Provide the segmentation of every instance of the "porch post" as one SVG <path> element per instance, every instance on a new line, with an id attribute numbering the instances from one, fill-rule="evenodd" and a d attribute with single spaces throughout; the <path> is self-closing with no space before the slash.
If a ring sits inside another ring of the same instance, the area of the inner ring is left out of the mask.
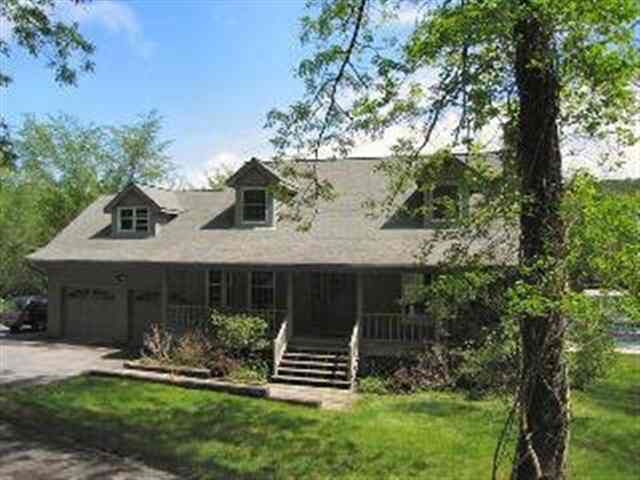
<path id="1" fill-rule="evenodd" d="M 161 275 L 161 317 L 162 323 L 165 327 L 168 323 L 168 288 L 167 267 L 163 267 Z"/>
<path id="2" fill-rule="evenodd" d="M 293 271 L 287 271 L 287 313 L 289 320 L 289 327 L 287 330 L 287 339 L 289 339 L 293 330 L 294 316 L 293 312 L 294 304 L 293 306 L 294 298 L 294 278 Z"/>

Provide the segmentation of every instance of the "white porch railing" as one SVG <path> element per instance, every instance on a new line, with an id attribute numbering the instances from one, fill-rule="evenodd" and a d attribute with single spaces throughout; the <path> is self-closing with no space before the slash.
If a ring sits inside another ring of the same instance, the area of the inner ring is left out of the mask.
<path id="1" fill-rule="evenodd" d="M 212 309 L 204 305 L 181 305 L 171 304 L 167 306 L 167 323 L 170 328 L 181 331 L 193 328 L 204 328 L 208 325 Z M 226 313 L 232 313 L 253 315 L 261 317 L 267 322 L 268 328 L 268 333 L 272 338 L 278 333 L 281 325 L 287 314 L 287 310 L 277 309 L 229 309 L 223 311 Z"/>
<path id="2" fill-rule="evenodd" d="M 291 336 L 291 321 L 290 317 L 291 315 L 289 312 L 285 317 L 281 324 L 278 332 L 273 341 L 273 374 L 276 375 L 279 366 L 282 359 L 283 355 L 286 350 L 288 341 Z"/>
<path id="3" fill-rule="evenodd" d="M 400 313 L 392 314 L 371 313 L 363 315 L 362 336 L 364 340 L 390 342 L 415 343 L 421 343 L 431 341 L 437 341 L 439 328 L 435 322 L 421 315 L 408 316 Z"/>

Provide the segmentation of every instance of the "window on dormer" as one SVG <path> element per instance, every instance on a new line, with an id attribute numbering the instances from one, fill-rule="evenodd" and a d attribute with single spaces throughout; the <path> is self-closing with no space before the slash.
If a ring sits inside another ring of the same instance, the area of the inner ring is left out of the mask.
<path id="1" fill-rule="evenodd" d="M 430 206 L 430 221 L 441 222 L 455 220 L 460 217 L 461 209 L 461 195 L 460 188 L 456 185 L 449 184 L 436 186 L 429 194 Z"/>
<path id="2" fill-rule="evenodd" d="M 245 223 L 267 223 L 267 193 L 265 189 L 255 189 L 245 189 L 242 193 L 242 221 Z"/>
<path id="3" fill-rule="evenodd" d="M 118 232 L 132 233 L 149 232 L 149 209 L 146 207 L 120 207 L 118 210 Z"/>

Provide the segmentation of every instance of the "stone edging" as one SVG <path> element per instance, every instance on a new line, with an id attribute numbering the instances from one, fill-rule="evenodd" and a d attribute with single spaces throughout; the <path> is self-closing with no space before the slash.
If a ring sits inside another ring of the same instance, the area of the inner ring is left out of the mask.
<path id="1" fill-rule="evenodd" d="M 268 386 L 238 384 L 211 379 L 205 379 L 176 375 L 172 373 L 159 373 L 155 371 L 151 371 L 127 368 L 121 369 L 92 369 L 84 372 L 86 375 L 129 379 L 147 381 L 186 388 L 216 391 L 237 395 L 260 398 L 292 404 L 315 408 L 322 408 L 324 403 L 320 400 L 294 398 L 277 395 L 272 395 Z"/>
<path id="2" fill-rule="evenodd" d="M 137 361 L 125 361 L 122 366 L 126 369 L 169 374 L 189 376 L 189 377 L 206 378 L 211 378 L 211 371 L 205 368 L 198 368 L 178 366 L 168 366 L 157 364 L 147 364 Z"/>
<path id="3" fill-rule="evenodd" d="M 212 390 L 252 397 L 263 398 L 268 396 L 268 388 L 256 385 L 237 384 L 210 379 L 192 378 L 191 377 L 148 371 L 140 371 L 128 369 L 91 369 L 85 373 L 94 376 L 102 376 L 149 381 L 153 382 L 172 385 L 186 388 Z"/>

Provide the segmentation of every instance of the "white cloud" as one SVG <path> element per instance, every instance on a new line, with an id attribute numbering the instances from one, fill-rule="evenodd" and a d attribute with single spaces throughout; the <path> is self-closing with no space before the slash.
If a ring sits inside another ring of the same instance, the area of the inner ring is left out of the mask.
<path id="1" fill-rule="evenodd" d="M 204 188 L 208 186 L 207 180 L 209 176 L 226 169 L 233 171 L 237 170 L 247 159 L 247 158 L 232 151 L 222 151 L 211 156 L 208 160 L 204 168 L 194 168 L 189 171 L 187 175 L 187 181 L 193 188 Z"/>
<path id="2" fill-rule="evenodd" d="M 127 2 L 112 0 L 100 0 L 85 4 L 77 5 L 68 0 L 64 0 L 58 4 L 59 10 L 57 15 L 64 20 L 77 22 L 84 26 L 91 25 L 100 27 L 115 35 L 124 35 L 135 53 L 141 57 L 147 59 L 152 55 L 156 45 L 145 37 L 139 19 L 134 9 Z"/>

